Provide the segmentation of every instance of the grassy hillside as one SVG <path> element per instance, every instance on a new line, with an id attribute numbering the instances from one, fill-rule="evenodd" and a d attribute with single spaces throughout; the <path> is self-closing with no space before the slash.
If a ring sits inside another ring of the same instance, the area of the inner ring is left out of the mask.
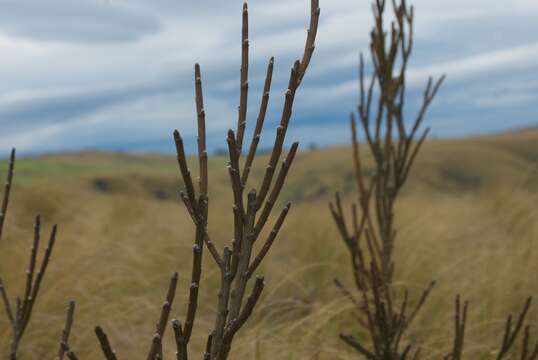
<path id="1" fill-rule="evenodd" d="M 50 358 L 56 349 L 67 301 L 74 298 L 78 305 L 72 345 L 82 359 L 100 359 L 92 328 L 98 323 L 106 328 L 121 358 L 133 358 L 148 348 L 170 273 L 177 271 L 180 275 L 178 298 L 173 310 L 174 316 L 183 317 L 187 295 L 193 227 L 177 196 L 181 187 L 175 159 L 170 156 L 84 153 L 21 159 L 17 162 L 14 188 L 4 238 L 0 246 L 0 268 L 10 293 L 21 292 L 30 244 L 34 214 L 41 213 L 47 231 L 54 222 L 60 225 L 59 237 L 51 265 L 22 348 L 23 359 Z M 538 129 L 501 135 L 457 140 L 433 140 L 425 144 L 397 210 L 398 227 L 396 285 L 408 287 L 417 294 L 433 279 L 438 284 L 412 332 L 412 337 L 426 343 L 424 354 L 434 357 L 451 346 L 453 298 L 457 292 L 471 301 L 468 352 L 486 349 L 493 351 L 501 334 L 505 315 L 520 308 L 526 296 L 537 293 L 538 249 L 537 201 L 538 197 Z M 281 201 L 293 201 L 293 208 L 282 232 L 260 272 L 266 275 L 267 285 L 259 310 L 236 343 L 233 359 L 350 359 L 354 356 L 336 339 L 339 331 L 353 331 L 355 324 L 350 319 L 350 305 L 331 284 L 334 276 L 349 283 L 351 278 L 347 254 L 330 217 L 327 205 L 336 190 L 343 192 L 347 204 L 355 198 L 350 149 L 342 147 L 299 153 Z M 229 192 L 225 157 L 212 157 L 210 161 L 210 233 L 220 248 L 232 238 L 231 192 Z M 207 331 L 212 325 L 218 274 L 213 264 L 207 260 L 200 296 L 200 319 L 194 333 L 195 356 L 200 355 Z M 8 347 L 7 324 L 0 316 L 0 350 Z M 251 183 L 258 184 L 266 158 L 261 157 Z M 531 321 L 538 321 L 537 303 L 531 314 Z M 168 358 L 174 349 L 167 335 Z M 2 178 L 7 167 L 5 162 L 0 164 Z"/>

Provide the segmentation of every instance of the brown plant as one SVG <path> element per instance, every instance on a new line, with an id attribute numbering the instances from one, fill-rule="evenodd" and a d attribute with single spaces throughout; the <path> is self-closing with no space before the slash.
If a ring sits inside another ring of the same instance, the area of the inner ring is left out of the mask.
<path id="1" fill-rule="evenodd" d="M 253 276 L 270 249 L 290 209 L 290 204 L 285 205 L 258 254 L 253 254 L 255 243 L 259 238 L 273 211 L 298 148 L 298 142 L 292 145 L 278 172 L 277 166 L 284 150 L 284 142 L 291 117 L 296 93 L 304 77 L 314 51 L 320 11 L 318 0 L 311 0 L 310 24 L 302 58 L 294 63 L 291 71 L 280 123 L 277 129 L 274 143 L 261 185 L 245 194 L 251 169 L 255 158 L 266 115 L 273 72 L 273 57 L 269 61 L 259 111 L 250 145 L 243 166 L 241 161 L 247 113 L 249 52 L 248 25 L 248 8 L 246 2 L 243 7 L 240 89 L 239 111 L 236 131 L 229 130 L 227 138 L 229 157 L 228 169 L 233 196 L 234 236 L 231 248 L 226 246 L 220 254 L 208 232 L 208 210 L 209 204 L 205 114 L 200 66 L 195 64 L 195 92 L 198 128 L 198 152 L 199 174 L 197 192 L 188 165 L 182 137 L 177 129 L 174 134 L 179 169 L 185 188 L 181 193 L 181 198 L 196 228 L 188 303 L 184 322 L 172 320 L 177 349 L 176 356 L 178 360 L 188 360 L 188 347 L 196 317 L 204 246 L 208 249 L 221 274 L 214 329 L 208 336 L 204 359 L 215 360 L 224 360 L 228 358 L 234 337 L 251 315 L 264 288 L 264 279 L 260 276 L 255 277 L 252 290 L 248 298 L 246 293 Z M 177 283 L 177 273 L 172 279 L 148 354 L 147 360 L 163 359 L 162 340 L 170 314 Z M 104 331 L 98 326 L 96 331 L 103 353 L 108 360 L 117 358 Z"/>
<path id="2" fill-rule="evenodd" d="M 57 359 L 62 360 L 65 358 L 72 360 L 77 360 L 78 358 L 74 352 L 71 349 L 69 345 L 69 340 L 72 328 L 74 321 L 75 307 L 76 305 L 74 301 L 70 301 L 66 313 L 66 319 L 64 327 L 62 331 L 60 342 L 60 346 L 58 352 Z"/>
<path id="3" fill-rule="evenodd" d="M 26 277 L 24 289 L 24 295 L 16 297 L 15 307 L 12 306 L 5 283 L 0 275 L 0 295 L 7 318 L 11 328 L 11 339 L 8 359 L 13 360 L 17 358 L 19 347 L 31 318 L 33 309 L 37 299 L 49 262 L 55 243 L 57 231 L 57 225 L 53 226 L 40 266 L 37 259 L 41 240 L 41 218 L 38 214 L 35 219 L 34 230 L 33 244 L 30 250 L 29 263 L 26 273 Z M 10 156 L 9 164 L 1 208 L 0 219 L 0 241 L 2 235 L 8 208 L 14 172 L 15 160 L 15 149 L 13 149 Z"/>
<path id="4" fill-rule="evenodd" d="M 358 112 L 368 147 L 374 159 L 374 169 L 372 177 L 367 177 L 359 144 L 355 115 L 351 113 L 352 142 L 356 184 L 359 195 L 358 204 L 352 205 L 352 223 L 350 231 L 343 209 L 339 193 L 330 209 L 341 236 L 349 249 L 355 284 L 361 295 L 359 300 L 337 280 L 335 285 L 348 297 L 352 298 L 360 313 L 359 323 L 368 331 L 372 348 L 368 349 L 360 341 L 349 335 L 340 335 L 344 341 L 369 359 L 404 359 L 410 354 L 411 345 L 401 347 L 401 339 L 425 301 L 434 285 L 432 281 L 411 310 L 406 291 L 401 305 L 397 305 L 391 286 L 394 272 L 393 255 L 396 237 L 394 222 L 394 209 L 398 196 L 406 181 L 418 153 L 428 133 L 428 128 L 419 136 L 417 134 L 429 107 L 445 77 L 435 81 L 430 78 L 425 89 L 421 107 L 409 128 L 405 115 L 406 85 L 406 72 L 413 46 L 413 28 L 414 18 L 413 7 L 408 7 L 405 1 L 391 1 L 394 19 L 388 32 L 385 28 L 385 13 L 387 5 L 386 0 L 376 0 L 372 6 L 375 24 L 371 34 L 370 51 L 374 69 L 370 82 L 366 84 L 363 56 L 360 60 L 360 94 Z"/>
<path id="5" fill-rule="evenodd" d="M 516 340 L 522 329 L 524 333 L 520 352 L 518 358 L 521 360 L 534 360 L 538 358 L 538 341 L 532 349 L 530 347 L 530 326 L 524 326 L 524 322 L 530 308 L 532 298 L 528 298 L 525 303 L 523 308 L 514 326 L 512 315 L 509 315 L 506 320 L 501 344 L 496 355 L 496 360 L 511 359 L 515 359 L 512 355 Z M 444 357 L 445 360 L 462 360 L 465 336 L 465 331 L 467 323 L 467 317 L 468 301 L 465 302 L 462 310 L 460 296 L 458 295 L 455 301 L 454 328 L 455 329 L 453 347 L 452 352 Z"/>
<path id="6" fill-rule="evenodd" d="M 394 20 L 387 35 L 384 24 L 385 0 L 375 0 L 373 6 L 375 24 L 371 34 L 370 49 L 374 72 L 367 87 L 365 83 L 363 57 L 360 58 L 360 94 L 358 112 L 367 145 L 372 155 L 374 163 L 373 174 L 367 178 L 363 163 L 364 156 L 360 151 L 355 115 L 351 113 L 351 131 L 356 184 L 359 196 L 358 205 L 352 204 L 352 223 L 350 231 L 344 212 L 340 195 L 336 194 L 335 203 L 330 204 L 331 213 L 350 254 L 355 285 L 359 293 L 358 297 L 338 280 L 334 282 L 342 293 L 354 303 L 360 315 L 357 322 L 368 333 L 369 341 L 365 342 L 350 335 L 340 334 L 341 339 L 365 358 L 373 360 L 394 360 L 420 357 L 420 347 L 412 351 L 412 344 L 402 345 L 402 341 L 409 326 L 425 302 L 433 287 L 433 281 L 424 291 L 411 310 L 408 292 L 406 290 L 400 305 L 396 305 L 395 292 L 392 285 L 395 268 L 393 256 L 397 233 L 394 223 L 394 206 L 430 129 L 425 129 L 419 137 L 418 132 L 430 105 L 437 93 L 445 77 L 435 81 L 429 78 L 418 113 L 408 129 L 404 114 L 406 79 L 406 72 L 413 45 L 413 7 L 408 7 L 405 0 L 392 0 Z M 512 325 L 512 315 L 507 318 L 503 339 L 497 354 L 497 360 L 510 358 L 517 337 L 522 330 L 531 301 L 529 297 L 514 327 Z M 453 349 L 444 359 L 462 360 L 468 303 L 461 307 L 459 295 L 456 299 Z M 534 349 L 530 349 L 530 328 L 526 325 L 520 355 L 522 360 L 532 360 L 538 358 L 538 343 Z M 372 104 L 377 93 L 377 98 L 372 111 Z"/>

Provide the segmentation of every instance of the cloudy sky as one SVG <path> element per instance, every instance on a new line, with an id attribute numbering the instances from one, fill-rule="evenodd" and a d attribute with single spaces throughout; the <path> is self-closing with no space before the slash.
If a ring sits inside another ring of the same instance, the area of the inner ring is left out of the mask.
<path id="1" fill-rule="evenodd" d="M 191 142 L 196 131 L 193 92 L 193 64 L 198 61 L 202 67 L 210 144 L 213 149 L 224 148 L 225 129 L 235 125 L 239 82 L 241 0 L 216 1 L 167 0 L 1 0 L 0 25 L 0 148 L 5 153 L 12 145 L 25 154 L 87 149 L 153 151 L 172 151 L 171 131 L 179 128 Z M 538 0 L 493 1 L 489 0 L 416 0 L 416 46 L 410 70 L 410 104 L 416 103 L 428 76 L 446 73 L 448 78 L 427 119 L 434 136 L 461 136 L 535 125 L 538 120 Z M 367 49 L 368 33 L 372 23 L 369 0 L 321 0 L 322 13 L 316 53 L 298 96 L 289 138 L 322 145 L 348 142 L 347 115 L 356 106 L 358 53 Z M 275 55 L 275 76 L 267 126 L 272 127 L 277 121 L 290 66 L 302 53 L 309 12 L 309 0 L 251 0 L 249 4 L 251 29 L 250 120 L 255 117 L 266 64 L 270 56 Z"/>

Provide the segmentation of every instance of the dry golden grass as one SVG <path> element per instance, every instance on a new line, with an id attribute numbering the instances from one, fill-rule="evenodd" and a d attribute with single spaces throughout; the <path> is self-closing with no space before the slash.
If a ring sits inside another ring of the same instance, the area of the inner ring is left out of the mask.
<path id="1" fill-rule="evenodd" d="M 174 270 L 181 274 L 177 299 L 172 314 L 181 317 L 186 299 L 193 238 L 193 225 L 178 199 L 179 177 L 174 158 L 163 156 L 87 153 L 61 155 L 19 160 L 16 166 L 15 185 L 3 241 L 0 245 L 0 268 L 11 294 L 21 291 L 15 284 L 22 284 L 31 240 L 33 215 L 40 212 L 47 229 L 54 221 L 60 224 L 58 241 L 33 318 L 21 348 L 22 359 L 52 358 L 55 353 L 68 300 L 77 300 L 77 312 L 71 345 L 82 359 L 100 359 L 100 354 L 92 329 L 97 324 L 105 326 L 121 358 L 135 358 L 147 351 L 170 275 Z M 436 358 L 451 346 L 453 300 L 457 292 L 471 302 L 466 354 L 492 352 L 502 333 L 503 320 L 509 312 L 519 310 L 527 296 L 537 293 L 538 254 L 537 193 L 538 130 L 461 140 L 437 140 L 426 143 L 397 209 L 398 229 L 396 286 L 404 285 L 418 294 L 434 278 L 438 284 L 414 326 L 411 336 L 424 344 L 425 358 Z M 351 157 L 347 147 L 299 153 L 282 196 L 282 203 L 291 200 L 294 205 L 281 234 L 260 271 L 266 275 L 267 285 L 259 309 L 234 344 L 233 359 L 356 359 L 338 339 L 338 331 L 357 329 L 351 317 L 351 307 L 331 283 L 335 276 L 349 283 L 351 279 L 348 255 L 331 219 L 327 205 L 334 191 L 340 190 L 349 202 L 354 196 Z M 210 159 L 210 230 L 220 247 L 232 237 L 231 195 L 223 156 Z M 204 340 L 201 336 L 211 329 L 219 275 L 213 263 L 207 259 L 201 287 L 199 321 L 195 329 L 193 348 L 200 355 Z M 7 325 L 3 316 L 0 320 L 0 354 L 8 347 Z M 170 358 L 174 348 L 168 333 L 166 349 Z M 538 319 L 538 309 L 533 308 L 529 318 L 532 323 Z M 260 179 L 261 173 L 255 172 L 252 179 Z"/>

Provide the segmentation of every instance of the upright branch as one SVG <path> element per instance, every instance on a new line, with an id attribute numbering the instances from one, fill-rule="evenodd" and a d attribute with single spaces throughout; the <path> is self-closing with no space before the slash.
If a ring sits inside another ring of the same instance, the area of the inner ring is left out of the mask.
<path id="1" fill-rule="evenodd" d="M 273 72 L 274 58 L 269 60 L 258 113 L 252 137 L 243 167 L 241 163 L 242 151 L 247 122 L 249 48 L 248 9 L 246 2 L 243 6 L 239 112 L 236 132 L 229 129 L 227 139 L 229 157 L 228 168 L 232 196 L 234 227 L 234 236 L 231 246 L 224 247 L 222 253 L 217 250 L 208 233 L 207 161 L 205 157 L 205 112 L 203 106 L 202 83 L 199 64 L 195 66 L 195 91 L 198 119 L 198 154 L 200 169 L 200 191 L 196 192 L 188 165 L 182 137 L 178 131 L 174 132 L 178 164 L 185 188 L 181 194 L 181 198 L 196 227 L 191 288 L 185 322 L 172 321 L 176 339 L 178 360 L 186 360 L 188 356 L 188 345 L 196 313 L 201 266 L 202 248 L 206 246 L 221 273 L 221 278 L 214 329 L 208 337 L 204 359 L 223 360 L 228 358 L 234 337 L 251 315 L 264 287 L 263 276 L 256 277 L 250 295 L 246 296 L 250 280 L 269 251 L 281 228 L 290 209 L 290 203 L 283 208 L 259 253 L 254 254 L 254 246 L 270 218 L 298 149 L 297 142 L 292 145 L 278 172 L 277 167 L 282 155 L 287 131 L 292 114 L 295 96 L 308 67 L 314 50 L 320 12 L 318 0 L 311 0 L 311 10 L 310 25 L 302 58 L 296 61 L 291 71 L 280 121 L 269 160 L 260 188 L 245 192 L 260 140 L 267 112 Z"/>
<path id="2" fill-rule="evenodd" d="M 4 187 L 2 204 L 0 211 L 0 241 L 2 238 L 3 230 L 8 208 L 9 201 L 11 190 L 15 161 L 15 153 L 16 153 L 15 149 L 12 149 L 10 157 L 6 179 Z"/>
<path id="3" fill-rule="evenodd" d="M 29 256 L 29 261 L 23 288 L 25 293 L 16 297 L 16 301 L 12 303 L 5 284 L 0 273 L 0 300 L 10 325 L 11 333 L 11 338 L 9 354 L 9 359 L 14 360 L 17 358 L 19 347 L 31 318 L 32 312 L 44 278 L 55 243 L 57 231 L 57 225 L 53 226 L 41 263 L 39 264 L 38 258 L 41 236 L 41 218 L 38 214 L 35 219 L 33 241 Z M 2 207 L 0 217 L 0 240 L 3 233 L 3 229 L 8 208 L 11 189 L 14 172 L 15 158 L 15 149 L 13 149 L 10 156 L 9 164 L 2 202 Z"/>
<path id="4" fill-rule="evenodd" d="M 55 242 L 57 230 L 57 225 L 54 226 L 49 237 L 48 243 L 41 264 L 37 266 L 37 256 L 39 249 L 41 224 L 39 215 L 38 214 L 34 227 L 34 236 L 33 245 L 30 251 L 30 256 L 28 268 L 26 272 L 25 290 L 23 295 L 16 298 L 16 303 L 15 308 L 11 306 L 5 285 L 0 277 L 0 291 L 7 316 L 11 324 L 11 330 L 12 336 L 10 350 L 10 359 L 16 359 L 19 346 L 31 317 L 33 308 L 37 299 L 42 282 L 47 269 Z"/>
<path id="5" fill-rule="evenodd" d="M 508 316 L 504 326 L 504 333 L 499 347 L 496 352 L 496 360 L 518 359 L 523 360 L 534 360 L 538 358 L 538 341 L 532 349 L 530 346 L 530 326 L 524 326 L 525 320 L 531 305 L 532 298 L 528 298 L 525 303 L 522 310 L 517 319 L 514 325 L 512 315 Z M 455 327 L 454 338 L 454 343 L 452 351 L 443 358 L 446 360 L 462 360 L 464 347 L 468 302 L 465 302 L 462 311 L 459 294 L 455 302 L 454 329 Z M 519 355 L 514 355 L 517 351 L 515 344 L 518 337 L 522 330 L 524 334 L 521 347 L 519 349 Z"/>
<path id="6" fill-rule="evenodd" d="M 176 360 L 187 360 L 189 356 L 189 346 L 197 313 L 204 246 L 206 247 L 220 272 L 221 278 L 217 301 L 217 309 L 213 331 L 208 335 L 203 360 L 224 360 L 228 358 L 234 337 L 251 316 L 264 288 L 264 277 L 256 276 L 254 281 L 250 281 L 274 242 L 290 209 L 290 203 L 284 207 L 258 253 L 254 253 L 254 244 L 261 235 L 273 211 L 298 148 L 297 142 L 292 145 L 275 178 L 275 170 L 284 150 L 284 141 L 293 110 L 294 98 L 312 57 L 320 13 L 318 0 L 311 0 L 311 19 L 302 60 L 297 60 L 292 68 L 285 98 L 285 102 L 273 149 L 260 190 L 253 189 L 245 193 L 250 172 L 255 159 L 267 111 L 274 64 L 273 57 L 269 61 L 260 106 L 247 156 L 242 167 L 242 148 L 247 122 L 249 47 L 248 32 L 248 4 L 243 5 L 239 112 L 236 132 L 229 129 L 227 139 L 229 154 L 228 170 L 233 197 L 234 237 L 231 246 L 225 246 L 220 253 L 208 232 L 209 182 L 206 136 L 206 115 L 204 105 L 202 77 L 199 63 L 194 68 L 195 100 L 197 119 L 197 133 L 199 175 L 197 188 L 189 167 L 183 139 L 178 130 L 173 131 L 179 170 L 184 186 L 180 194 L 181 199 L 195 226 L 191 274 L 187 307 L 184 321 L 171 320 L 177 349 Z M 148 360 L 163 359 L 162 340 L 170 314 L 177 283 L 177 273 L 172 279 L 147 356 Z M 117 356 L 104 330 L 98 326 L 94 330 L 106 360 L 116 360 Z"/>
<path id="7" fill-rule="evenodd" d="M 156 331 L 152 337 L 147 357 L 147 359 L 163 359 L 162 341 L 169 319 L 171 310 L 175 296 L 178 279 L 178 273 L 174 273 L 171 278 L 164 303 L 162 305 L 159 318 L 155 326 Z M 116 352 L 114 351 L 106 333 L 105 332 L 102 327 L 98 326 L 95 329 L 95 333 L 98 340 L 105 359 L 110 360 L 117 360 Z"/>
<path id="8" fill-rule="evenodd" d="M 464 342 L 466 325 L 467 321 L 467 316 L 468 302 L 466 301 L 463 307 L 463 312 L 461 308 L 460 296 L 458 295 L 455 301 L 454 326 L 454 339 L 452 353 L 444 357 L 447 360 L 461 360 L 462 358 Z"/>
<path id="9" fill-rule="evenodd" d="M 355 286 L 362 295 L 357 307 L 361 317 L 360 324 L 369 332 L 370 348 L 347 335 L 341 336 L 344 341 L 369 359 L 400 359 L 410 355 L 410 346 L 400 347 L 402 337 L 429 294 L 434 284 L 429 285 L 418 300 L 417 305 L 409 314 L 407 292 L 399 307 L 391 289 L 394 270 L 394 251 L 397 232 L 394 225 L 394 210 L 397 198 L 407 179 L 411 168 L 426 137 L 428 129 L 417 135 L 425 115 L 445 76 L 436 81 L 430 79 L 424 92 L 421 106 L 415 118 L 411 120 L 405 118 L 406 72 L 413 45 L 413 28 L 414 18 L 413 7 L 408 7 L 405 0 L 392 0 L 392 10 L 394 19 L 387 30 L 385 24 L 386 0 L 375 0 L 373 4 L 374 25 L 370 39 L 370 52 L 373 69 L 370 81 L 366 80 L 364 59 L 361 54 L 359 68 L 359 98 L 358 115 L 366 142 L 365 146 L 373 156 L 373 171 L 370 177 L 364 167 L 364 154 L 359 140 L 356 116 L 352 112 L 350 121 L 351 127 L 356 186 L 359 200 L 351 208 L 352 218 L 350 226 L 346 219 L 340 195 L 336 195 L 335 202 L 330 205 L 331 212 L 340 234 L 350 253 Z M 339 288 L 347 298 L 351 293 L 339 281 Z"/>
<path id="10" fill-rule="evenodd" d="M 249 35 L 248 12 L 248 6 L 246 2 L 243 4 L 242 25 L 241 54 L 240 83 L 240 98 L 237 131 L 237 151 L 240 155 L 242 148 L 242 144 L 246 126 L 247 107 L 248 95 L 248 81 L 249 59 Z"/>
<path id="11" fill-rule="evenodd" d="M 356 299 L 337 281 L 337 285 L 341 290 L 346 292 L 346 296 L 351 297 L 359 312 L 365 315 L 365 320 L 360 318 L 359 322 L 369 333 L 371 344 L 371 348 L 350 335 L 340 333 L 340 338 L 347 344 L 369 359 L 405 359 L 412 351 L 412 347 L 408 344 L 402 347 L 401 340 L 409 326 L 423 305 L 433 287 L 433 283 L 425 290 L 417 304 L 410 308 L 408 294 L 406 290 L 401 305 L 397 306 L 393 302 L 392 296 L 387 286 L 382 284 L 380 275 L 372 263 L 369 275 L 372 280 L 372 289 L 371 300 L 366 291 L 361 292 L 362 299 Z M 420 349 L 416 349 L 414 356 L 418 356 Z"/>
<path id="12" fill-rule="evenodd" d="M 60 345 L 57 357 L 58 360 L 62 360 L 65 358 L 72 360 L 78 359 L 76 355 L 71 349 L 69 345 L 69 340 L 72 328 L 74 321 L 75 305 L 75 301 L 70 301 L 67 310 L 66 315 L 66 319 L 64 327 L 62 333 L 60 341 Z"/>

